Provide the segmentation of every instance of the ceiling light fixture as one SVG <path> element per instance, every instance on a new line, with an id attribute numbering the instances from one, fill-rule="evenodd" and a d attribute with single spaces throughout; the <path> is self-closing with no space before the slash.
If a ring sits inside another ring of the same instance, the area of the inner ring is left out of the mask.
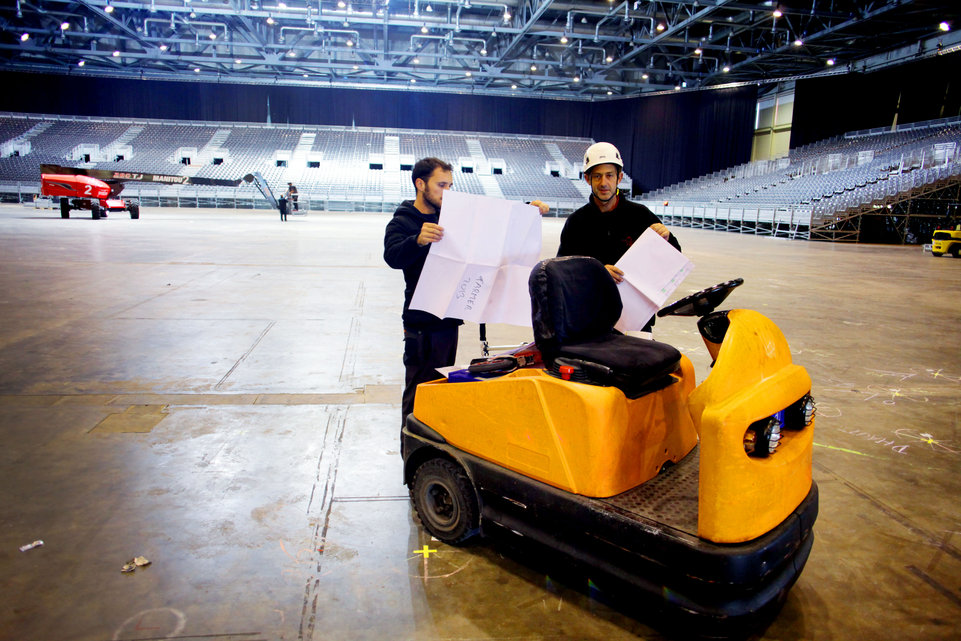
<path id="1" fill-rule="evenodd" d="M 939 30 L 943 32 L 947 32 L 951 30 L 951 26 L 948 22 L 944 21 L 942 21 L 938 26 Z"/>
<path id="2" fill-rule="evenodd" d="M 835 63 L 836 62 L 834 58 L 829 58 L 828 60 L 827 58 L 826 64 L 829 66 L 833 66 Z"/>
<path id="3" fill-rule="evenodd" d="M 783 16 L 783 12 L 778 8 L 776 8 L 773 12 L 773 17 L 776 18 L 780 18 Z"/>
<path id="4" fill-rule="evenodd" d="M 268 16 L 267 21 L 266 19 L 267 24 L 272 25 L 275 23 L 274 18 L 273 20 L 272 16 Z"/>
<path id="5" fill-rule="evenodd" d="M 724 73 L 728 73 L 730 71 L 730 67 L 728 65 L 724 65 L 722 69 L 722 70 Z"/>
<path id="6" fill-rule="evenodd" d="M 113 57 L 119 57 L 121 54 L 119 50 L 114 50 L 112 54 Z"/>
<path id="7" fill-rule="evenodd" d="M 659 32 L 665 31 L 666 27 L 663 22 L 659 22 L 656 26 L 656 30 Z"/>
<path id="8" fill-rule="evenodd" d="M 85 60 L 82 59 L 78 61 L 78 67 L 82 67 L 85 66 Z"/>
<path id="9" fill-rule="evenodd" d="M 427 34 L 429 30 L 428 29 L 426 26 L 426 24 L 424 24 L 421 29 L 421 31 L 423 34 Z"/>
<path id="10" fill-rule="evenodd" d="M 799 37 L 795 39 L 794 43 L 793 43 L 795 47 L 799 47 L 803 45 L 803 40 Z"/>
<path id="11" fill-rule="evenodd" d="M 29 38 L 30 37 L 28 33 L 24 32 L 20 37 L 21 42 L 26 42 Z"/>
<path id="12" fill-rule="evenodd" d="M 113 12 L 114 8 L 112 4 L 108 3 L 104 9 L 105 12 L 109 14 Z"/>
<path id="13" fill-rule="evenodd" d="M 70 23 L 65 21 L 61 23 L 60 27 L 61 31 L 64 31 L 69 29 L 70 27 Z"/>
<path id="14" fill-rule="evenodd" d="M 568 38 L 565 33 L 560 39 L 560 42 L 563 44 L 567 44 L 569 40 L 568 39 Z"/>
<path id="15" fill-rule="evenodd" d="M 536 65 L 534 64 L 533 63 L 530 67 L 530 70 L 533 72 L 535 72 L 537 69 Z"/>
<path id="16" fill-rule="evenodd" d="M 703 54 L 703 50 L 699 47 L 698 47 L 694 50 L 694 54 L 699 56 Z"/>

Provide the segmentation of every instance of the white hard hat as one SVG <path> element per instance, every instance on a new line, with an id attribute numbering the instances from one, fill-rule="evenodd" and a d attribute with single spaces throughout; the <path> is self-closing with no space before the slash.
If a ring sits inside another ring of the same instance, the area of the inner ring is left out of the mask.
<path id="1" fill-rule="evenodd" d="M 600 142 L 592 145 L 585 151 L 583 162 L 582 173 L 587 174 L 590 169 L 595 166 L 601 164 L 614 164 L 618 166 L 619 171 L 623 171 L 623 162 L 620 154 L 617 148 L 610 143 L 604 142 Z"/>

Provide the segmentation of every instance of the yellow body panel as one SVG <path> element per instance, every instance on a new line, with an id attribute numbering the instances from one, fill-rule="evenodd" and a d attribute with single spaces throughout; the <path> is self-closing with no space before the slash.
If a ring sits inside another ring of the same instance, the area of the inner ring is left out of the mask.
<path id="1" fill-rule="evenodd" d="M 608 497 L 625 492 L 653 478 L 667 460 L 678 462 L 700 441 L 698 536 L 717 543 L 738 543 L 758 538 L 782 522 L 803 500 L 811 488 L 813 424 L 798 431 L 782 430 L 779 448 L 768 458 L 750 458 L 744 450 L 744 434 L 752 423 L 769 418 L 810 393 L 811 381 L 805 369 L 792 363 L 789 346 L 775 323 L 752 310 L 732 310 L 729 314 L 730 326 L 721 345 L 713 345 L 716 362 L 709 377 L 696 389 L 693 365 L 682 355 L 676 383 L 637 399 L 627 399 L 619 389 L 564 381 L 549 376 L 543 369 L 527 368 L 481 382 L 450 383 L 443 379 L 418 386 L 413 415 L 443 436 L 452 446 L 557 488 L 588 497 Z"/>
<path id="2" fill-rule="evenodd" d="M 935 232 L 932 242 L 932 253 L 935 255 L 942 255 L 951 252 L 953 248 L 957 248 L 961 243 L 961 230 L 939 230 Z"/>
<path id="3" fill-rule="evenodd" d="M 810 391 L 810 378 L 804 369 L 792 363 L 787 342 L 775 324 L 759 313 L 749 310 L 734 310 L 729 313 L 730 324 L 712 373 L 690 396 L 691 415 L 701 435 L 698 529 L 699 537 L 722 543 L 744 542 L 762 535 L 784 520 L 801 502 L 810 490 L 814 424 L 799 431 L 783 430 L 779 448 L 769 458 L 751 458 L 744 452 L 744 434 L 751 423 L 767 418 L 796 401 Z"/>
<path id="4" fill-rule="evenodd" d="M 694 386 L 694 370 L 689 360 L 682 356 L 681 369 L 673 376 L 680 380 L 664 389 L 635 399 L 627 399 L 619 389 L 564 381 L 551 377 L 543 369 L 522 369 L 501 377 L 479 382 L 448 383 L 444 379 L 418 386 L 413 415 L 442 435 L 453 446 L 563 490 L 590 497 L 609 497 L 633 488 L 655 476 L 666 461 L 678 462 L 697 444 L 697 435 L 687 409 L 687 398 Z"/>

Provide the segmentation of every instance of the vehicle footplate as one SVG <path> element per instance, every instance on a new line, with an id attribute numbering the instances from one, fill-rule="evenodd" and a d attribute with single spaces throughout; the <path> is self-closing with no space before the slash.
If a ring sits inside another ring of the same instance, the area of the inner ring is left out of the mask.
<path id="1" fill-rule="evenodd" d="M 665 469 L 651 480 L 631 490 L 609 498 L 601 500 L 617 508 L 697 536 L 699 458 L 699 447 L 695 447 L 693 451 L 678 463 Z"/>

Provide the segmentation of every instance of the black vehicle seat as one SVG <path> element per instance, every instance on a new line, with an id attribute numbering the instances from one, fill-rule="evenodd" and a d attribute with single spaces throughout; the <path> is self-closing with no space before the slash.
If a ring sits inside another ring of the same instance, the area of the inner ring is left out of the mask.
<path id="1" fill-rule="evenodd" d="M 570 256 L 543 260 L 534 267 L 529 278 L 534 338 L 548 370 L 557 375 L 561 365 L 573 366 L 578 375 L 571 379 L 593 384 L 616 386 L 632 399 L 661 388 L 675 381 L 669 375 L 679 368 L 680 354 L 673 346 L 622 334 L 613 328 L 621 314 L 622 305 L 617 286 L 605 267 L 598 260 L 588 257 Z"/>

